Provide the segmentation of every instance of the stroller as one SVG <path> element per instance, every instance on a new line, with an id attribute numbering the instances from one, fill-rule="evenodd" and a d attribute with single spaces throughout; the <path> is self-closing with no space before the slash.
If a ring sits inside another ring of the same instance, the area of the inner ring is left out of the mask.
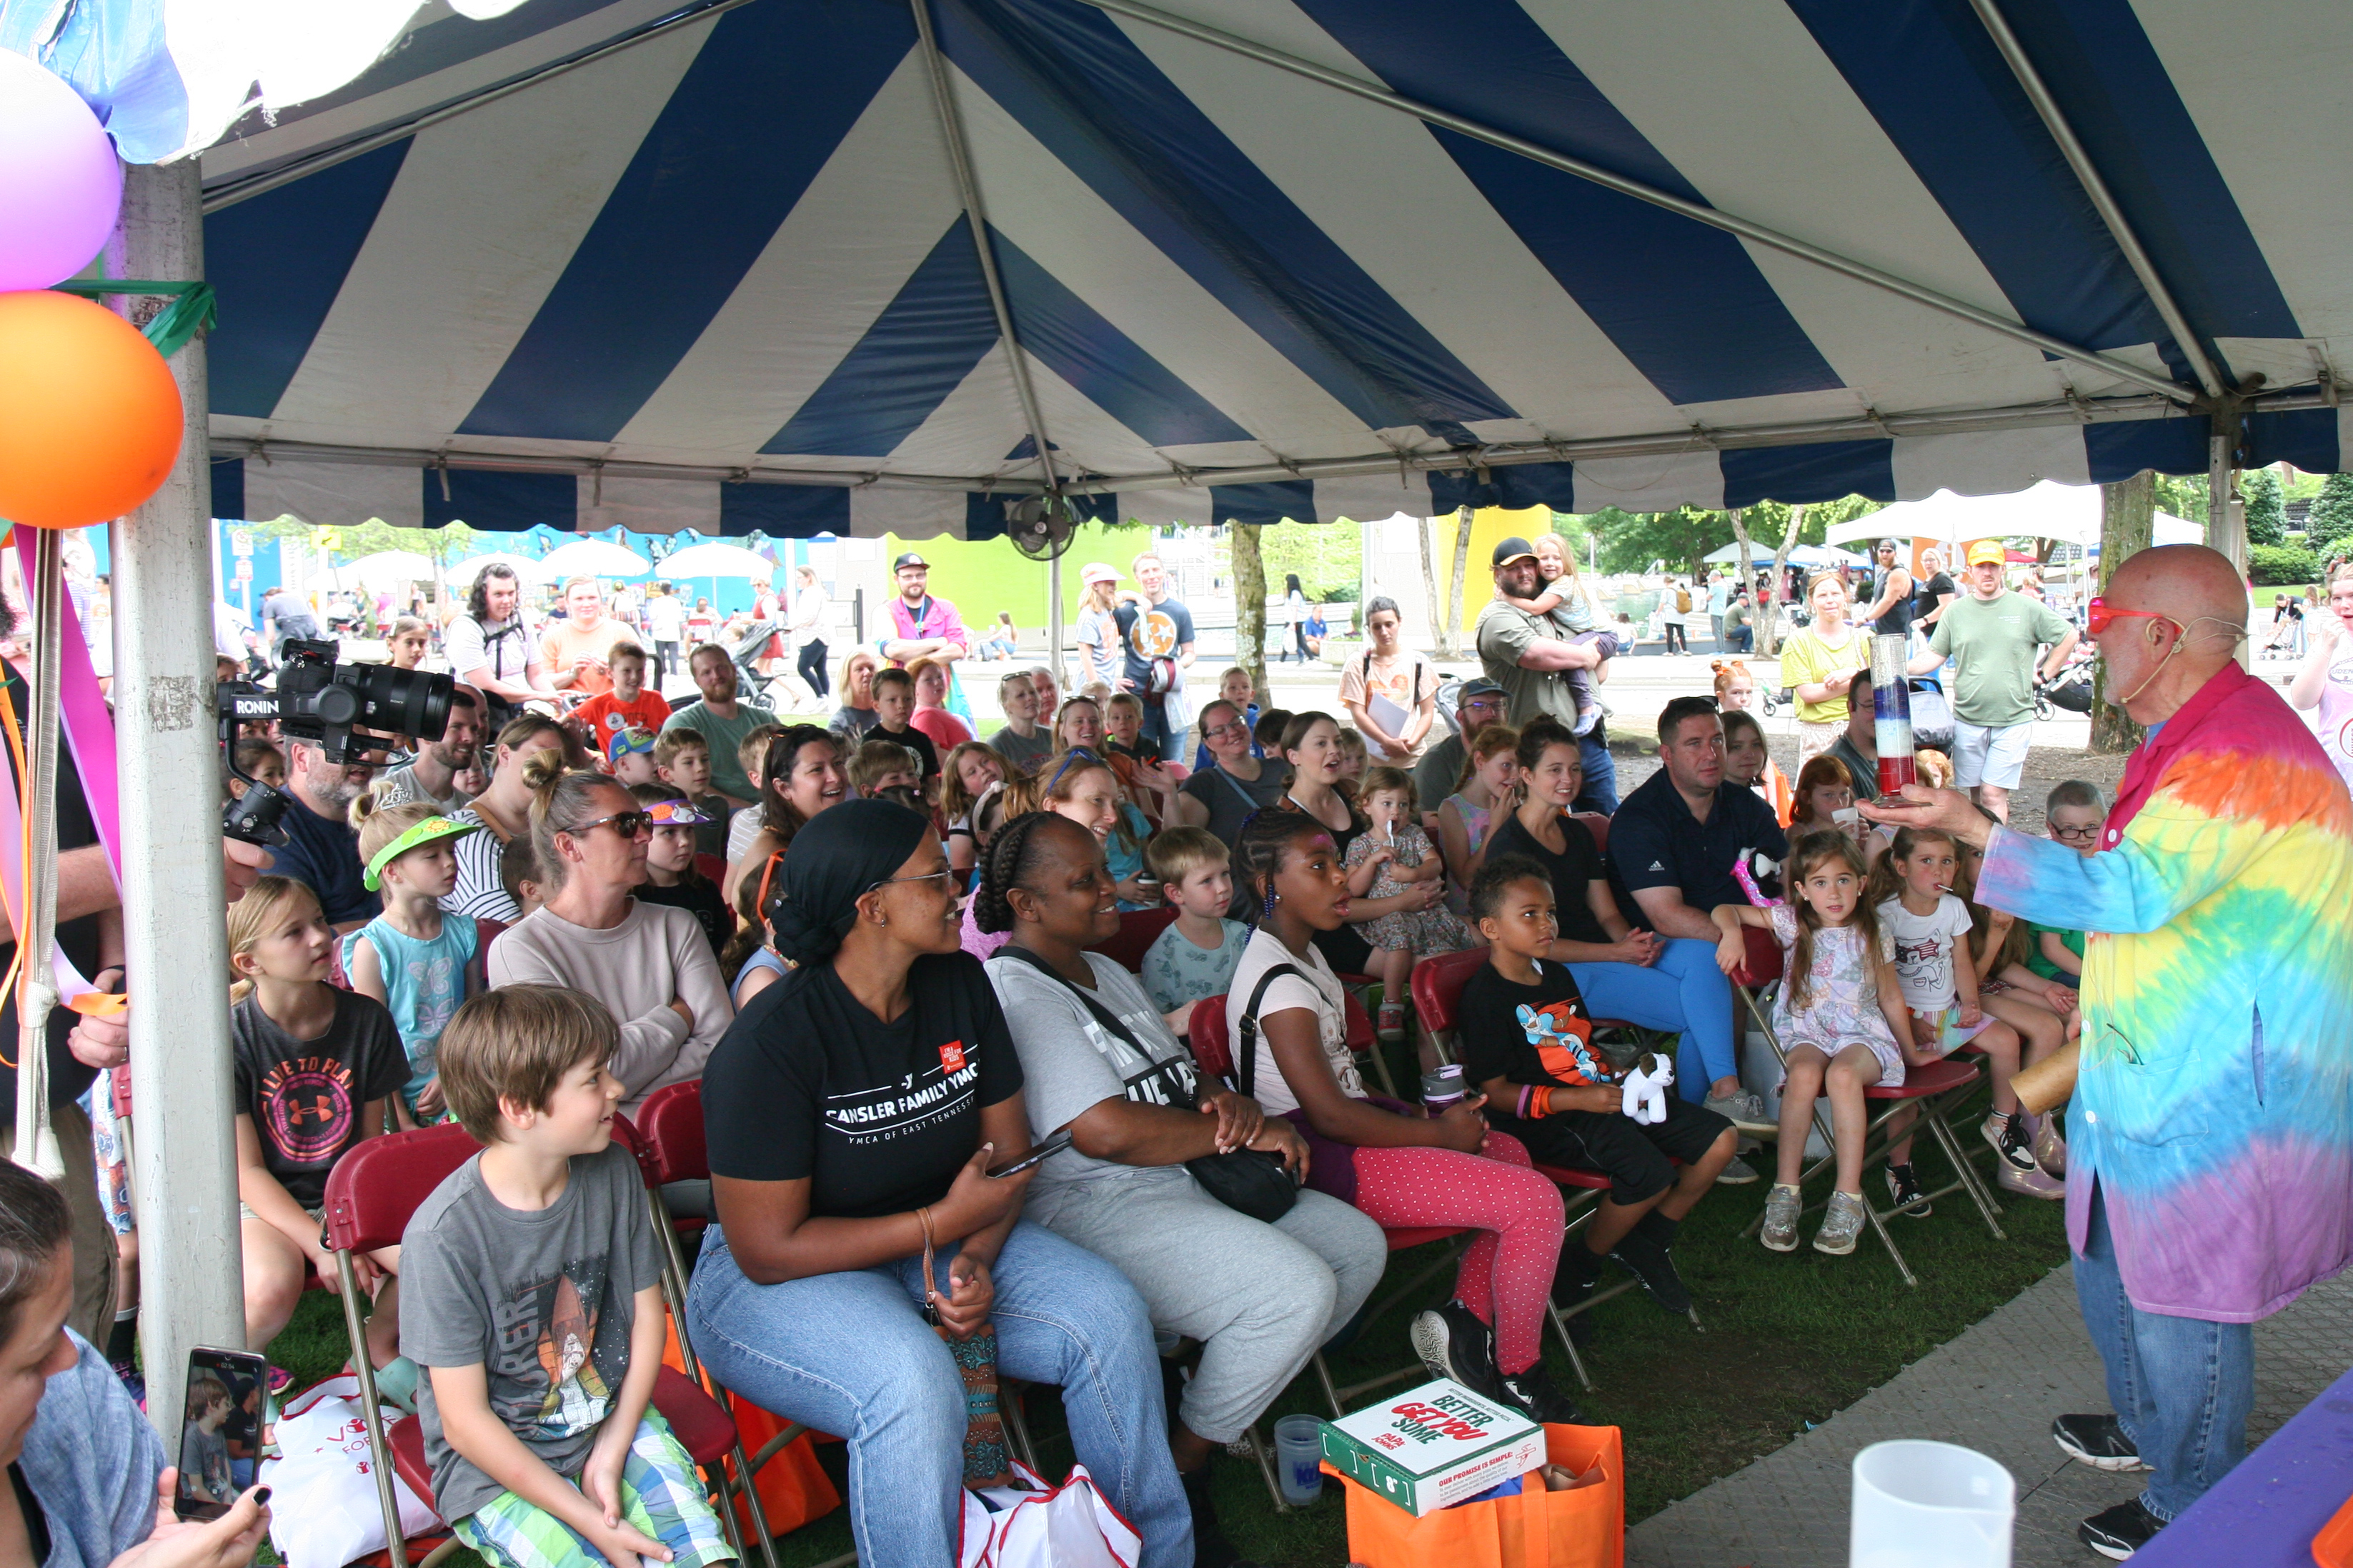
<path id="1" fill-rule="evenodd" d="M 779 713 L 799 706 L 801 694 L 783 672 L 772 678 L 762 674 L 756 665 L 771 640 L 785 631 L 782 623 L 770 619 L 754 619 L 726 649 L 737 671 L 740 689 L 753 704 Z"/>

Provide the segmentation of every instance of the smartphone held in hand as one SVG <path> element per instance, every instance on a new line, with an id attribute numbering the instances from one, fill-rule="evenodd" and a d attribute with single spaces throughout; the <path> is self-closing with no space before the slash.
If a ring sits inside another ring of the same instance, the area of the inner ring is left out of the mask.
<path id="1" fill-rule="evenodd" d="M 178 1473 L 174 1511 L 182 1521 L 208 1521 L 223 1516 L 251 1480 L 262 1444 L 268 1366 L 259 1354 L 197 1346 L 189 1352 L 184 1422 L 176 1459 Z"/>

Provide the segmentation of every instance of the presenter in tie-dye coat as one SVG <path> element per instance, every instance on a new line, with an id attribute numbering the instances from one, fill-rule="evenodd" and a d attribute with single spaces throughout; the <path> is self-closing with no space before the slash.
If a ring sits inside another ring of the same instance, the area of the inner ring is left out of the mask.
<path id="1" fill-rule="evenodd" d="M 2053 1435 L 2074 1458 L 2156 1472 L 2140 1499 L 2084 1521 L 2084 1540 L 2114 1556 L 2187 1507 L 2241 1457 L 2253 1386 L 2251 1325 L 2353 1259 L 2353 801 L 2317 742 L 2273 687 L 2251 677 L 2229 657 L 2244 627 L 2246 592 L 2223 556 L 2198 545 L 2144 551 L 2121 566 L 2090 618 L 2107 668 L 2107 691 L 2151 732 L 2132 756 L 2096 856 L 1987 824 L 1955 796 L 1869 812 L 1881 821 L 1935 821 L 1986 847 L 1978 899 L 2030 921 L 2085 930 L 2081 1071 L 2068 1117 L 2068 1225 L 2084 1319 L 2105 1360 L 2116 1416 L 2062 1416 Z"/>

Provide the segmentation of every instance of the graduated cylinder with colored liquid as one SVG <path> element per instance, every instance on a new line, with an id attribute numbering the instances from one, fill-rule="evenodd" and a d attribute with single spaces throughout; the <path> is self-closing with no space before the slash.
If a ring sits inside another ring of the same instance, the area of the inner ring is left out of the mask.
<path id="1" fill-rule="evenodd" d="M 1916 779 L 1915 746 L 1908 692 L 1909 637 L 1904 634 L 1887 634 L 1872 637 L 1871 657 L 1879 793 L 1891 795 Z"/>

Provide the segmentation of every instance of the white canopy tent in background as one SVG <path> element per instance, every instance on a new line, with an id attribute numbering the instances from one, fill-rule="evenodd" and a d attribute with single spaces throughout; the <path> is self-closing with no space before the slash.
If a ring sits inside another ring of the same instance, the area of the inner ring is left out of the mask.
<path id="1" fill-rule="evenodd" d="M 1855 552 L 1832 547 L 1800 544 L 1793 547 L 1787 558 L 1788 564 L 1804 567 L 1836 567 L 1842 565 L 1860 567 L 1868 564 L 1865 557 Z M 1736 563 L 1739 557 L 1739 548 L 1736 541 L 1704 556 L 1705 563 L 1721 564 Z M 1753 541 L 1750 552 L 1752 565 L 1769 564 L 1775 556 L 1772 548 L 1759 548 Z"/>
<path id="2" fill-rule="evenodd" d="M 1437 514 L 1467 500 L 1584 511 L 1871 496 L 1894 500 L 2207 469 L 2218 430 L 2231 462 L 2338 466 L 2338 347 L 2353 331 L 2353 258 L 2337 216 L 2353 206 L 2353 10 L 2314 2 L 2222 8 L 2203 1 L 1666 0 L 1634 7 L 1538 0 L 532 0 L 488 20 L 424 10 L 390 53 L 343 89 L 247 119 L 203 155 L 207 272 L 221 294 L 210 369 L 217 511 L 250 515 L 744 533 L 995 534 L 1008 500 L 1059 488 L 1086 514 L 1166 522 Z"/>
<path id="3" fill-rule="evenodd" d="M 2046 481 L 2014 495 L 1971 497 L 1943 491 L 1921 500 L 1903 502 L 1830 528 L 1824 537 L 1833 544 L 1876 540 L 1884 537 L 1935 541 L 1947 545 L 1973 540 L 2031 537 L 2089 545 L 2100 541 L 2102 524 L 2102 496 L 2096 487 L 2073 486 Z M 2155 521 L 2156 543 L 2200 542 L 2206 531 L 2200 525 L 2160 512 Z"/>
<path id="4" fill-rule="evenodd" d="M 547 573 L 540 560 L 508 552 L 492 552 L 454 563 L 445 571 L 446 582 L 459 590 L 470 590 L 480 573 L 493 565 L 502 566 L 514 574 L 521 585 L 534 586 L 547 582 Z"/>

